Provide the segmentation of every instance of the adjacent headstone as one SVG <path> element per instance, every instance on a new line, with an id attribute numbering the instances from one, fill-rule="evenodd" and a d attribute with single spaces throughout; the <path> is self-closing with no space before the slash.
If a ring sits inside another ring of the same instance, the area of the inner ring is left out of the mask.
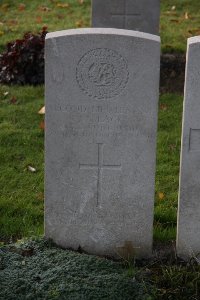
<path id="1" fill-rule="evenodd" d="M 46 38 L 46 178 L 45 235 L 64 248 L 81 249 L 92 254 L 116 256 L 121 253 L 134 252 L 139 256 L 147 256 L 151 254 L 154 198 L 154 184 L 156 148 L 157 112 L 159 81 L 160 41 L 158 36 L 131 31 L 112 29 L 80 29 L 49 33 Z"/>
<path id="2" fill-rule="evenodd" d="M 92 27 L 109 28 L 119 28 L 123 29 L 136 30 L 149 33 L 159 35 L 160 4 L 160 0 L 92 0 Z"/>
<path id="3" fill-rule="evenodd" d="M 180 179 L 179 201 L 178 218 L 177 245 L 177 251 L 178 255 L 184 258 L 188 258 L 196 255 L 200 253 L 200 188 L 200 113 L 200 37 L 193 37 L 188 40 L 187 61 L 185 87 L 184 112 L 183 119 L 182 147 L 181 152 Z"/>

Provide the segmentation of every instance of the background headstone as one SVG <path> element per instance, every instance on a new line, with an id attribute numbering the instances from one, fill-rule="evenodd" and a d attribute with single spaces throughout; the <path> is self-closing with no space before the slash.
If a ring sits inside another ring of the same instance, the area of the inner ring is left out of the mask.
<path id="1" fill-rule="evenodd" d="M 124 29 L 135 30 L 159 35 L 160 4 L 160 0 L 92 0 L 92 27 L 107 28 L 119 28 Z"/>
<path id="2" fill-rule="evenodd" d="M 180 177 L 179 206 L 178 217 L 177 244 L 177 251 L 178 255 L 184 258 L 188 258 L 200 253 L 200 237 L 199 239 L 200 231 L 200 116 L 200 41 L 200 37 L 194 37 L 189 39 L 188 38 L 188 43 L 186 69 L 185 92 L 183 121 L 182 144 L 181 154 Z"/>
<path id="3" fill-rule="evenodd" d="M 156 147 L 157 113 L 159 82 L 160 38 L 152 35 L 131 31 L 112 29 L 80 29 L 49 33 L 46 38 L 46 180 L 45 235 L 63 247 L 76 249 L 80 248 L 90 253 L 115 256 L 121 253 L 133 252 L 140 256 L 146 256 L 151 255 L 154 199 L 154 186 Z M 59 74 L 57 81 L 54 74 Z"/>

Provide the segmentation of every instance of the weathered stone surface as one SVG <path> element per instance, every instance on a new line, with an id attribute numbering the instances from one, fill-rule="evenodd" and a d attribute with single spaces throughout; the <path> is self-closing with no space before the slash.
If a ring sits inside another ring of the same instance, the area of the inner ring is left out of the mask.
<path id="1" fill-rule="evenodd" d="M 81 29 L 64 31 L 48 34 L 46 40 L 46 194 L 45 217 L 45 235 L 63 247 L 76 249 L 80 248 L 90 253 L 115 256 L 119 253 L 135 252 L 140 256 L 146 256 L 151 255 L 154 196 L 154 185 L 158 97 L 159 83 L 160 37 L 137 32 L 113 29 Z"/>
<path id="2" fill-rule="evenodd" d="M 153 34 L 159 34 L 160 5 L 160 0 L 92 0 L 92 27 L 109 28 L 119 28 L 123 29 L 136 30 Z"/>
<path id="3" fill-rule="evenodd" d="M 177 252 L 180 257 L 187 258 L 196 255 L 200 253 L 200 241 L 199 237 L 200 231 L 200 158 L 200 117 L 199 119 L 200 111 L 200 37 L 196 37 L 188 39 L 188 45 L 186 67 L 185 96 L 184 103 L 183 128 L 182 139 L 181 159 L 180 178 L 179 205 L 177 239 Z"/>

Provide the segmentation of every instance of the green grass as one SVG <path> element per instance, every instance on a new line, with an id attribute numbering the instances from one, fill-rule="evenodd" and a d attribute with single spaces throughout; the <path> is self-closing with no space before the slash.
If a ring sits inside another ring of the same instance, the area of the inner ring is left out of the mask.
<path id="1" fill-rule="evenodd" d="M 0 239 L 6 240 L 23 236 L 29 236 L 33 234 L 41 234 L 43 230 L 43 207 L 44 201 L 43 188 L 44 160 L 44 152 L 43 148 L 44 132 L 39 127 L 42 118 L 37 113 L 43 103 L 43 87 L 39 87 L 35 88 L 31 87 L 0 87 L 0 162 L 1 160 L 0 185 Z M 28 170 L 28 166 L 33 166 L 36 170 L 35 174 Z M 10 100 L 16 96 L 16 104 L 12 104 Z M 9 92 L 8 96 L 4 96 L 5 92 Z"/>
<path id="2" fill-rule="evenodd" d="M 158 262 L 154 264 L 151 270 L 152 274 L 151 275 L 151 282 L 153 283 L 157 290 L 155 299 L 169 300 L 196 300 L 200 299 L 200 266 L 193 261 L 192 261 L 187 264 L 170 262 L 166 263 Z"/>
<path id="3" fill-rule="evenodd" d="M 37 113 L 43 104 L 44 98 L 44 92 L 43 87 L 13 87 L 1 86 L 0 91 L 0 159 L 1 163 L 0 182 L 0 241 L 19 238 L 26 236 L 37 235 L 43 233 L 43 207 L 44 197 L 43 193 L 44 157 L 43 143 L 44 137 L 44 132 L 40 129 L 39 125 L 43 118 Z M 155 223 L 154 238 L 157 240 L 170 240 L 175 238 L 176 224 L 179 163 L 181 131 L 182 97 L 174 95 L 163 95 L 160 100 L 159 120 L 158 129 L 157 165 L 156 188 Z M 33 173 L 28 170 L 28 166 L 34 167 L 37 171 Z M 16 97 L 16 104 L 12 104 L 10 100 L 13 96 Z M 3 94 L 9 92 L 7 96 Z M 160 194 L 163 194 L 162 200 Z"/>
<path id="4" fill-rule="evenodd" d="M 66 1 L 60 0 L 48 0 L 44 1 L 36 0 L 32 1 L 28 0 L 2 0 L 0 6 L 0 51 L 4 49 L 6 43 L 17 38 L 22 37 L 23 33 L 29 31 L 36 33 L 40 31 L 43 26 L 47 26 L 49 32 L 54 31 L 80 27 L 89 27 L 90 21 L 90 0 L 85 0 L 82 5 L 78 0 L 70 0 Z M 20 5 L 22 3 L 25 5 L 24 10 L 20 10 Z M 69 4 L 69 7 L 62 7 L 63 4 Z"/>
<path id="5" fill-rule="evenodd" d="M 162 44 L 162 48 L 164 52 L 172 52 L 176 51 L 179 52 L 183 52 L 186 50 L 187 38 L 200 34 L 200 25 L 199 21 L 200 17 L 200 0 L 161 0 L 161 21 L 160 28 Z M 175 9 L 173 10 L 173 6 Z"/>
<path id="6" fill-rule="evenodd" d="M 0 3 L 0 52 L 2 52 L 6 43 L 21 37 L 25 31 L 39 32 L 43 26 L 47 26 L 49 31 L 54 31 L 72 28 L 83 27 L 90 27 L 91 1 L 89 0 L 84 0 L 82 5 L 80 0 L 48 0 L 44 1 L 36 0 L 2 0 Z M 165 52 L 171 52 L 175 51 L 184 52 L 186 49 L 187 38 L 196 35 L 200 35 L 200 25 L 199 21 L 200 15 L 200 0 L 161 0 L 161 20 L 160 29 L 162 44 L 162 50 Z M 62 7 L 62 4 L 69 4 L 69 7 Z M 26 5 L 24 7 L 20 6 L 22 4 Z M 174 5 L 175 9 L 171 10 Z"/>
<path id="7" fill-rule="evenodd" d="M 175 238 L 175 230 L 177 214 L 177 203 L 179 180 L 179 166 L 180 154 L 181 134 L 182 108 L 183 100 L 182 96 L 172 95 L 163 95 L 160 100 L 160 104 L 158 128 L 157 157 L 156 187 L 155 223 L 154 238 L 160 240 L 170 240 Z"/>

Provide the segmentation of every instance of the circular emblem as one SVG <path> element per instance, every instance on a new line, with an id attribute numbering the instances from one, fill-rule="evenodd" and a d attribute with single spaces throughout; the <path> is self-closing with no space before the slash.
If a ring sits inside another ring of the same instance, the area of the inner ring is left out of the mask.
<path id="1" fill-rule="evenodd" d="M 88 52 L 82 57 L 78 64 L 76 71 L 77 81 L 81 89 L 90 96 L 95 98 L 102 99 L 111 98 L 120 94 L 125 87 L 128 81 L 129 76 L 127 64 L 124 58 L 120 54 L 115 51 L 108 49 L 95 49 Z"/>

